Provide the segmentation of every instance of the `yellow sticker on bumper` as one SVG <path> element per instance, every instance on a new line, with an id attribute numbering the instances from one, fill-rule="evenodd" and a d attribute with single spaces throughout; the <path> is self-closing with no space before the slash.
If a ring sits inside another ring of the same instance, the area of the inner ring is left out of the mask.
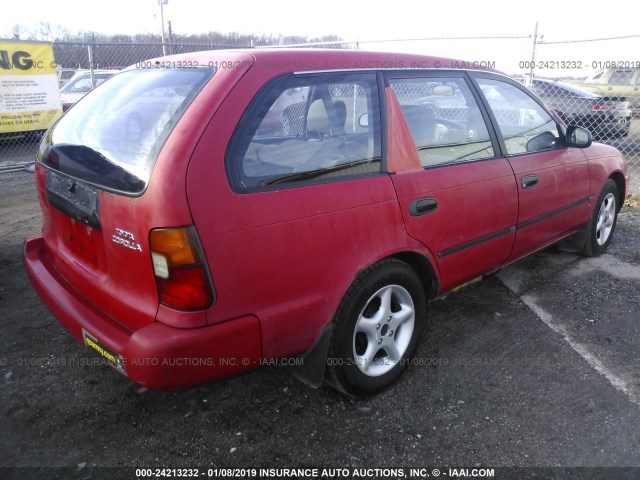
<path id="1" fill-rule="evenodd" d="M 126 375 L 124 358 L 107 347 L 102 344 L 96 339 L 83 329 L 83 336 L 85 345 L 93 350 L 106 360 L 108 364 L 120 372 Z"/>

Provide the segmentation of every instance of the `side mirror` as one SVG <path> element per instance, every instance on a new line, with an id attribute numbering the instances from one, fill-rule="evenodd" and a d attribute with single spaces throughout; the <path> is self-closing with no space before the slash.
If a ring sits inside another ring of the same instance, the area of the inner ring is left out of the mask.
<path id="1" fill-rule="evenodd" d="M 558 138 L 554 134 L 549 131 L 546 131 L 528 141 L 526 145 L 526 152 L 535 152 L 553 149 L 557 146 L 558 142 Z"/>
<path id="2" fill-rule="evenodd" d="M 368 120 L 368 113 L 363 113 L 358 119 L 358 125 L 361 127 L 366 127 L 369 125 Z"/>
<path id="3" fill-rule="evenodd" d="M 582 127 L 572 126 L 567 127 L 565 144 L 570 147 L 582 148 L 586 148 L 591 145 L 593 140 L 590 131 Z"/>

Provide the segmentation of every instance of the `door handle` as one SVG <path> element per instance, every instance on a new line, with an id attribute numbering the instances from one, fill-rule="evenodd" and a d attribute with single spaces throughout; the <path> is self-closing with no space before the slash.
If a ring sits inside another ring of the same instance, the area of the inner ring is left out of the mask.
<path id="1" fill-rule="evenodd" d="M 423 199 L 414 200 L 409 206 L 409 211 L 411 216 L 420 216 L 429 213 L 437 209 L 438 204 L 437 200 L 433 198 L 425 198 Z"/>
<path id="2" fill-rule="evenodd" d="M 538 179 L 539 178 L 534 175 L 528 175 L 523 177 L 521 182 L 523 190 L 524 189 L 528 189 L 533 187 L 538 184 Z"/>

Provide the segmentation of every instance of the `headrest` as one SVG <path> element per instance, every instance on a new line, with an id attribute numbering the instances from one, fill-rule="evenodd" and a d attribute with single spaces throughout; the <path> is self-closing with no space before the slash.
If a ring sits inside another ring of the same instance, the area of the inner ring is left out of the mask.
<path id="1" fill-rule="evenodd" d="M 311 103 L 308 113 L 307 122 L 307 129 L 309 132 L 313 132 L 321 134 L 330 133 L 330 124 L 328 115 L 322 99 L 317 99 Z"/>
<path id="2" fill-rule="evenodd" d="M 347 113 L 347 108 L 345 102 L 341 100 L 334 101 L 334 106 L 338 120 L 338 124 L 340 127 L 344 127 L 346 123 Z"/>

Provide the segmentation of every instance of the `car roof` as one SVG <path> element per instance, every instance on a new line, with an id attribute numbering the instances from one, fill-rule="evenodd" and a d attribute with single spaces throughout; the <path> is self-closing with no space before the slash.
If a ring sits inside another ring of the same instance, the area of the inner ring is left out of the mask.
<path id="1" fill-rule="evenodd" d="M 416 54 L 337 49 L 303 48 L 256 48 L 252 49 L 217 50 L 194 52 L 164 57 L 160 57 L 143 62 L 150 66 L 165 64 L 169 65 L 173 62 L 182 61 L 196 62 L 200 66 L 218 66 L 222 63 L 222 69 L 226 65 L 233 66 L 234 62 L 242 62 L 251 59 L 257 64 L 283 72 L 292 72 L 334 70 L 406 69 L 417 68 L 462 69 L 482 70 L 496 72 L 490 68 L 483 68 L 480 62 Z M 128 69 L 135 68 L 131 65 Z"/>

